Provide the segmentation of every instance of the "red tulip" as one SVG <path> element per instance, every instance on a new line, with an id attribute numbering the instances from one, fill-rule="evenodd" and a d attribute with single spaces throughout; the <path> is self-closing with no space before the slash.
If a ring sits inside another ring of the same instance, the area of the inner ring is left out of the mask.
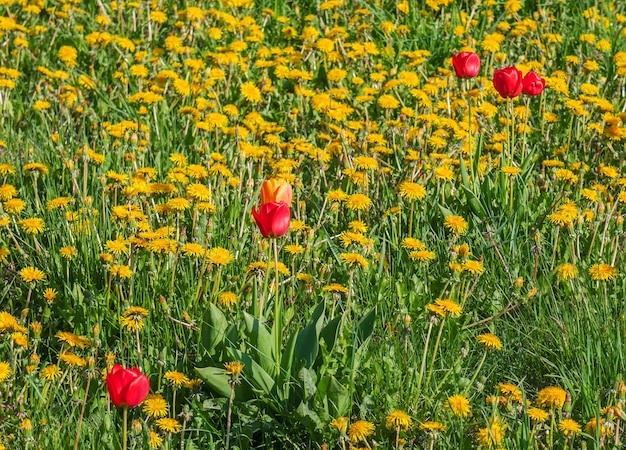
<path id="1" fill-rule="evenodd" d="M 284 235 L 288 230 L 290 223 L 290 208 L 288 204 L 284 202 L 271 202 L 260 205 L 258 212 L 252 207 L 252 214 L 261 233 L 265 237 L 275 237 Z"/>
<path id="2" fill-rule="evenodd" d="M 471 78 L 475 77 L 479 73 L 481 65 L 481 61 L 479 56 L 473 52 L 462 52 L 452 56 L 452 63 L 454 67 L 457 77 L 462 78 Z"/>
<path id="3" fill-rule="evenodd" d="M 518 96 L 522 93 L 523 80 L 521 71 L 514 66 L 510 66 L 503 69 L 496 70 L 494 73 L 493 80 L 494 87 L 503 98 L 513 98 Z"/>
<path id="4" fill-rule="evenodd" d="M 115 406 L 134 407 L 142 403 L 148 394 L 150 389 L 150 383 L 148 377 L 142 374 L 139 368 L 125 369 L 117 363 L 106 377 L 107 388 L 112 401 Z"/>
<path id="5" fill-rule="evenodd" d="M 545 87 L 545 81 L 540 75 L 532 71 L 527 73 L 522 82 L 522 93 L 533 96 L 537 96 L 541 94 Z"/>
<path id="6" fill-rule="evenodd" d="M 263 182 L 261 194 L 262 203 L 283 202 L 291 206 L 292 196 L 292 186 L 288 183 L 279 179 L 270 179 Z"/>

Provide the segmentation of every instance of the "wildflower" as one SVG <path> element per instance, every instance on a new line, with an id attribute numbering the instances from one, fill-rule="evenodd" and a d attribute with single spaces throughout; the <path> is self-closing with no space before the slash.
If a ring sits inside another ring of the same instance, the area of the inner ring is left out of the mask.
<path id="1" fill-rule="evenodd" d="M 41 233 L 45 230 L 45 226 L 43 220 L 39 218 L 26 218 L 28 219 L 19 220 L 18 225 L 28 234 L 36 235 Z"/>
<path id="2" fill-rule="evenodd" d="M 348 419 L 347 417 L 340 417 L 333 419 L 330 423 L 330 427 L 334 428 L 341 433 L 346 433 L 347 429 Z"/>
<path id="3" fill-rule="evenodd" d="M 262 99 L 261 92 L 257 86 L 251 82 L 246 82 L 241 85 L 240 91 L 241 95 L 245 98 L 246 101 L 253 103 L 259 103 Z"/>
<path id="4" fill-rule="evenodd" d="M 219 304 L 227 308 L 231 307 L 239 301 L 237 294 L 236 294 L 232 292 L 228 291 L 220 294 L 218 298 L 218 304 Z"/>
<path id="5" fill-rule="evenodd" d="M 55 289 L 51 288 L 46 288 L 46 289 L 43 294 L 43 295 L 46 300 L 48 304 L 52 304 L 52 303 L 58 294 L 58 293 Z"/>
<path id="6" fill-rule="evenodd" d="M 60 356 L 60 360 L 70 366 L 83 367 L 86 365 L 86 360 L 83 358 L 71 352 L 63 352 Z"/>
<path id="7" fill-rule="evenodd" d="M 60 331 L 55 335 L 58 339 L 66 344 L 71 347 L 78 347 L 83 349 L 91 345 L 91 339 L 81 336 L 76 335 L 70 332 L 66 332 Z"/>
<path id="8" fill-rule="evenodd" d="M 389 414 L 386 418 L 385 422 L 388 429 L 394 430 L 399 428 L 405 431 L 412 425 L 412 420 L 410 416 L 404 412 L 400 410 L 395 410 Z"/>
<path id="9" fill-rule="evenodd" d="M 411 251 L 409 254 L 409 258 L 424 262 L 424 261 L 428 261 L 432 260 L 436 258 L 436 254 L 434 252 L 423 249 L 424 250 Z"/>
<path id="10" fill-rule="evenodd" d="M 199 257 L 204 255 L 205 254 L 205 250 L 202 246 L 201 244 L 193 243 L 187 243 L 183 245 L 182 245 L 180 250 L 184 255 L 192 257 Z"/>
<path id="11" fill-rule="evenodd" d="M 419 429 L 423 431 L 432 432 L 445 432 L 446 428 L 442 423 L 434 421 L 428 421 L 419 425 Z"/>
<path id="12" fill-rule="evenodd" d="M 369 208 L 372 204 L 371 199 L 365 195 L 357 193 L 358 194 L 353 194 L 349 196 L 346 201 L 346 207 L 351 210 L 364 210 Z"/>
<path id="13" fill-rule="evenodd" d="M 554 386 L 550 386 L 542 389 L 538 392 L 537 397 L 537 404 L 541 407 L 551 409 L 562 409 L 565 402 L 567 396 L 567 392 L 563 389 L 559 387 Z"/>
<path id="14" fill-rule="evenodd" d="M 549 413 L 542 409 L 535 407 L 533 407 L 528 409 L 527 414 L 530 419 L 536 422 L 544 422 L 548 420 L 550 416 L 549 417 Z"/>
<path id="15" fill-rule="evenodd" d="M 576 277 L 578 273 L 577 267 L 573 264 L 568 263 L 564 263 L 559 266 L 556 271 L 557 277 L 561 280 L 565 281 L 570 280 Z"/>
<path id="16" fill-rule="evenodd" d="M 457 394 L 448 398 L 446 402 L 445 401 L 445 406 L 450 409 L 455 416 L 462 417 L 466 417 L 470 415 L 471 409 L 469 401 L 466 397 L 462 395 Z"/>
<path id="17" fill-rule="evenodd" d="M 409 200 L 409 201 L 422 200 L 426 195 L 426 189 L 422 186 L 420 184 L 408 181 L 403 181 L 399 186 L 399 190 L 400 196 Z"/>
<path id="18" fill-rule="evenodd" d="M 182 427 L 180 423 L 176 419 L 164 417 L 156 420 L 156 426 L 164 432 L 171 433 L 177 433 L 181 431 Z"/>
<path id="19" fill-rule="evenodd" d="M 12 371 L 9 362 L 0 362 L 0 383 L 5 381 L 12 375 Z"/>
<path id="20" fill-rule="evenodd" d="M 148 316 L 149 312 L 147 309 L 140 307 L 135 306 L 129 308 L 124 312 L 120 318 L 120 324 L 130 332 L 137 331 L 141 330 L 144 325 L 144 319 Z"/>
<path id="21" fill-rule="evenodd" d="M 35 283 L 44 280 L 46 276 L 44 272 L 32 266 L 19 270 L 19 274 L 23 281 L 27 283 Z"/>
<path id="22" fill-rule="evenodd" d="M 619 275 L 619 270 L 611 265 L 605 264 L 595 264 L 589 268 L 589 274 L 593 281 L 604 281 L 611 280 Z"/>
<path id="23" fill-rule="evenodd" d="M 482 262 L 474 260 L 466 260 L 463 264 L 463 269 L 466 271 L 476 275 L 480 275 L 484 273 L 484 267 L 482 263 Z"/>
<path id="24" fill-rule="evenodd" d="M 427 304 L 426 307 L 429 311 L 434 313 L 442 317 L 452 316 L 453 317 L 459 317 L 462 311 L 462 307 L 452 300 L 448 299 L 436 299 L 434 304 Z"/>
<path id="25" fill-rule="evenodd" d="M 521 403 L 523 399 L 522 392 L 516 385 L 509 383 L 498 383 L 498 390 L 505 396 L 512 401 L 516 402 Z"/>
<path id="26" fill-rule="evenodd" d="M 170 382 L 175 388 L 179 388 L 183 385 L 189 382 L 188 377 L 184 374 L 180 372 L 176 371 L 167 371 L 163 377 Z"/>
<path id="27" fill-rule="evenodd" d="M 407 237 L 402 240 L 402 247 L 407 249 L 410 250 L 424 250 L 425 246 L 423 242 L 416 238 Z"/>
<path id="28" fill-rule="evenodd" d="M 564 418 L 558 425 L 559 430 L 561 430 L 565 436 L 571 436 L 577 434 L 581 432 L 581 427 L 575 420 L 568 418 Z"/>
<path id="29" fill-rule="evenodd" d="M 585 432 L 595 437 L 598 426 L 598 421 L 596 417 L 594 417 L 589 420 L 585 426 Z M 600 435 L 606 435 L 607 433 L 611 433 L 612 430 L 605 425 L 606 421 L 602 418 L 600 418 L 600 429 L 598 430 Z"/>
<path id="30" fill-rule="evenodd" d="M 226 265 L 233 261 L 234 257 L 232 253 L 228 250 L 224 248 L 220 247 L 215 247 L 207 251 L 207 259 L 211 264 L 220 265 Z"/>
<path id="31" fill-rule="evenodd" d="M 369 265 L 367 261 L 362 255 L 355 253 L 340 253 L 340 258 L 344 263 L 350 267 L 357 265 L 360 265 L 363 269 L 367 269 Z"/>
<path id="32" fill-rule="evenodd" d="M 234 378 L 239 376 L 244 368 L 244 366 L 241 362 L 235 361 L 231 361 L 233 362 L 228 362 L 224 364 L 226 370 L 223 372 L 227 375 L 229 375 Z"/>
<path id="33" fill-rule="evenodd" d="M 444 218 L 444 226 L 452 233 L 457 236 L 466 233 L 469 227 L 468 223 L 462 216 L 454 215 L 449 215 Z"/>
<path id="34" fill-rule="evenodd" d="M 478 342 L 484 345 L 487 349 L 494 350 L 498 350 L 502 349 L 502 343 L 498 337 L 489 333 L 485 333 L 487 334 L 482 334 L 477 337 Z"/>
<path id="35" fill-rule="evenodd" d="M 149 431 L 149 439 L 148 444 L 150 448 L 155 449 L 160 448 L 163 442 L 163 438 L 157 433 L 153 431 Z M 152 18 L 152 15 L 154 12 L 150 14 Z"/>
<path id="36" fill-rule="evenodd" d="M 65 246 L 60 249 L 60 253 L 63 258 L 70 260 L 77 256 L 78 253 L 76 248 L 72 246 Z"/>
<path id="37" fill-rule="evenodd" d="M 373 423 L 367 421 L 359 420 L 349 426 L 348 434 L 350 441 L 355 444 L 359 442 L 364 441 L 375 431 L 375 427 Z"/>
<path id="38" fill-rule="evenodd" d="M 480 429 L 477 436 L 477 440 L 482 447 L 489 448 L 500 448 L 502 444 L 504 436 L 504 431 L 506 428 L 506 424 L 502 424 L 499 419 L 495 418 L 490 421 L 489 427 L 483 428 Z"/>
<path id="39" fill-rule="evenodd" d="M 45 381 L 53 381 L 58 378 L 61 374 L 61 369 L 56 365 L 47 365 L 40 373 L 40 378 L 44 380 Z"/>
<path id="40" fill-rule="evenodd" d="M 338 283 L 332 283 L 328 285 L 323 287 L 321 291 L 327 292 L 346 293 L 348 292 L 348 288 Z"/>

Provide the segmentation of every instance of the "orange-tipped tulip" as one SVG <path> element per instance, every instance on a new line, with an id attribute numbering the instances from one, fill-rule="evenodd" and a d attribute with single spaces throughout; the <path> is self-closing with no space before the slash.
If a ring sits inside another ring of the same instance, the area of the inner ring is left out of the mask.
<path id="1" fill-rule="evenodd" d="M 275 202 L 278 203 L 283 202 L 290 206 L 292 201 L 292 186 L 288 183 L 279 179 L 271 179 L 264 181 L 261 191 L 261 199 L 263 204 Z"/>
<path id="2" fill-rule="evenodd" d="M 265 237 L 272 237 L 283 236 L 288 230 L 290 223 L 290 208 L 288 204 L 284 202 L 272 202 L 268 203 L 265 203 L 260 206 L 258 212 L 252 207 L 252 214 L 261 233 Z"/>

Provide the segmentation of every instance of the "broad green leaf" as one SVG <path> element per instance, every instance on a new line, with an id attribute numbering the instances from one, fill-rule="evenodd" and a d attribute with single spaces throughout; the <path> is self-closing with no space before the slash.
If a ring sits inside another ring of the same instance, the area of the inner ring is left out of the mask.
<path id="1" fill-rule="evenodd" d="M 253 350 L 253 355 L 255 359 L 269 375 L 276 376 L 275 360 L 273 344 L 274 340 L 273 334 L 256 318 L 249 314 L 244 312 L 245 329 L 245 333 Z"/>
<path id="2" fill-rule="evenodd" d="M 298 334 L 296 341 L 294 352 L 294 359 L 297 368 L 304 366 L 308 368 L 312 367 L 317 355 L 319 348 L 319 337 L 321 330 L 324 317 L 325 307 L 325 302 L 320 302 L 313 313 L 311 320 L 307 326 Z"/>
<path id="3" fill-rule="evenodd" d="M 320 334 L 320 338 L 324 340 L 328 353 L 329 353 L 333 350 L 339 329 L 339 325 L 341 321 L 341 315 L 333 319 L 321 330 Z"/>
<path id="4" fill-rule="evenodd" d="M 329 415 L 332 417 L 339 417 L 348 415 L 350 407 L 350 400 L 348 388 L 344 386 L 333 376 L 331 376 L 327 392 L 328 405 Z"/>
<path id="5" fill-rule="evenodd" d="M 243 374 L 250 383 L 254 389 L 265 395 L 269 395 L 272 391 L 274 389 L 275 383 L 274 379 L 248 354 L 233 348 L 229 348 L 228 351 L 231 355 L 234 361 L 238 361 L 244 364 Z"/>
<path id="6" fill-rule="evenodd" d="M 220 396 L 229 399 L 231 388 L 229 381 L 231 377 L 225 374 L 225 369 L 217 367 L 206 367 L 202 368 L 195 368 L 196 373 L 211 390 Z M 246 382 L 247 379 L 246 368 L 241 374 L 242 382 L 235 387 L 235 401 L 247 401 L 253 399 L 254 395 Z"/>
<path id="7" fill-rule="evenodd" d="M 361 346 L 370 336 L 372 333 L 376 318 L 376 308 L 372 308 L 356 325 L 354 334 L 354 343 L 357 348 Z"/>
<path id="8" fill-rule="evenodd" d="M 316 394 L 317 390 L 317 375 L 314 370 L 308 369 L 304 367 L 298 372 L 298 378 L 301 382 L 301 384 L 305 400 L 306 399 L 310 399 Z"/>
<path id="9" fill-rule="evenodd" d="M 202 318 L 200 345 L 201 353 L 213 354 L 215 351 L 218 345 L 222 344 L 228 325 L 227 319 L 218 307 L 210 302 Z"/>

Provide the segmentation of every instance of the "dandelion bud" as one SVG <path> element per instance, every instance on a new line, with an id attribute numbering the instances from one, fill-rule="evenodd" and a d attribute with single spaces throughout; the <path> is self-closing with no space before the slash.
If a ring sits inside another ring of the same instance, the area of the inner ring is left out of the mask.
<path id="1" fill-rule="evenodd" d="M 514 286 L 516 289 L 520 289 L 523 285 L 524 283 L 524 279 L 523 277 L 519 277 L 515 280 L 514 285 Z"/>
<path id="2" fill-rule="evenodd" d="M 405 327 L 409 327 L 411 323 L 411 316 L 408 314 L 407 313 L 404 317 L 404 323 Z"/>
<path id="3" fill-rule="evenodd" d="M 138 436 L 142 434 L 142 424 L 140 420 L 136 419 L 132 421 L 131 427 L 133 432 Z"/>

